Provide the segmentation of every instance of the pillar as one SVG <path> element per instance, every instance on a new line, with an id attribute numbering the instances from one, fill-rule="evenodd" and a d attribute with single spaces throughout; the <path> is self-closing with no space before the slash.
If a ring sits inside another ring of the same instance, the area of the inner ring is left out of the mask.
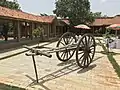
<path id="1" fill-rule="evenodd" d="M 48 35 L 47 36 L 49 40 L 50 30 L 50 25 L 48 23 L 48 30 L 47 31 Z"/>
<path id="2" fill-rule="evenodd" d="M 13 34 L 15 36 L 13 36 L 15 40 L 17 38 L 17 34 L 16 25 L 16 21 L 13 21 Z"/>
<path id="3" fill-rule="evenodd" d="M 20 21 L 17 21 L 17 40 L 19 43 L 20 39 L 20 34 L 21 36 L 20 27 Z"/>
<path id="4" fill-rule="evenodd" d="M 25 35 L 26 39 L 28 35 L 27 26 L 27 22 L 25 22 Z"/>
<path id="5" fill-rule="evenodd" d="M 34 28 L 35 25 L 32 21 L 30 24 L 30 37 L 32 41 L 33 37 L 32 33 L 35 27 Z"/>

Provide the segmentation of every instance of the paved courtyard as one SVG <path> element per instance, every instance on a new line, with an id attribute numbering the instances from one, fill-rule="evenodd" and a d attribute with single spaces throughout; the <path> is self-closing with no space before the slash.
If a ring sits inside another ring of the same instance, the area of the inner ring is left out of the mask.
<path id="1" fill-rule="evenodd" d="M 14 56 L 0 61 L 0 82 L 21 87 L 23 87 L 29 90 L 120 90 L 120 80 L 114 70 L 106 55 L 100 53 L 101 50 L 102 52 L 102 48 L 99 46 L 97 46 L 97 48 L 93 63 L 87 68 L 86 69 L 82 69 L 77 66 L 75 60 L 75 54 L 72 59 L 67 62 L 62 62 L 57 59 L 56 54 L 51 54 L 53 55 L 52 58 L 48 58 L 43 56 L 37 56 L 35 57 L 36 61 L 39 78 L 39 82 L 37 85 L 35 82 L 35 76 L 33 66 L 32 58 L 30 57 L 25 56 L 25 53 Z M 56 46 L 56 42 L 50 44 L 44 43 L 40 45 L 45 45 L 50 47 L 54 47 Z M 119 59 L 119 56 L 116 56 L 117 60 Z"/>

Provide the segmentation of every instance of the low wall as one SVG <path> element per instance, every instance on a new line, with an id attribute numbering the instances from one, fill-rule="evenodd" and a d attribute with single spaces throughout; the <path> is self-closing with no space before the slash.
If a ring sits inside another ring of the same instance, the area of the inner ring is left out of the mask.
<path id="1" fill-rule="evenodd" d="M 0 50 L 8 49 L 13 48 L 22 47 L 24 45 L 29 45 L 36 44 L 40 42 L 40 39 L 37 38 L 32 40 L 26 39 L 22 40 L 19 42 L 15 41 L 17 40 L 12 40 L 0 42 Z"/>

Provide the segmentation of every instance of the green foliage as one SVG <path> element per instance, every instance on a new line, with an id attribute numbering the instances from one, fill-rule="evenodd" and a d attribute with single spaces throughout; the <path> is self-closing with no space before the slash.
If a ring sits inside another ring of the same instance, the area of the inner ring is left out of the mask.
<path id="1" fill-rule="evenodd" d="M 0 2 L 0 6 L 6 7 L 12 9 L 20 10 L 20 7 L 17 1 L 18 0 L 9 1 L 5 0 L 1 0 Z"/>
<path id="2" fill-rule="evenodd" d="M 105 34 L 103 34 L 103 36 L 106 40 L 106 38 L 111 38 L 112 36 L 110 33 L 111 30 L 109 29 L 107 29 Z"/>
<path id="3" fill-rule="evenodd" d="M 95 18 L 102 17 L 102 12 L 97 12 L 93 13 L 93 15 Z"/>
<path id="4" fill-rule="evenodd" d="M 8 23 L 9 31 L 12 31 L 13 27 L 13 23 Z"/>
<path id="5" fill-rule="evenodd" d="M 108 33 L 104 33 L 106 34 L 103 34 L 103 36 L 106 40 L 106 38 L 110 38 L 112 36 Z"/>
<path id="6" fill-rule="evenodd" d="M 114 58 L 112 53 L 109 53 L 107 56 L 112 65 L 115 70 L 115 71 L 120 79 L 120 67 Z"/>
<path id="7" fill-rule="evenodd" d="M 103 29 L 101 28 L 96 30 L 95 29 L 95 34 L 101 34 Z"/>
<path id="8" fill-rule="evenodd" d="M 39 28 L 34 29 L 32 33 L 32 34 L 34 37 L 38 37 L 41 36 L 42 32 L 43 32 L 43 28 L 41 27 L 37 27 Z"/>
<path id="9" fill-rule="evenodd" d="M 40 13 L 41 16 L 49 16 L 45 13 L 42 13 L 44 14 Z"/>
<path id="10" fill-rule="evenodd" d="M 68 17 L 70 21 L 71 25 L 77 25 L 83 23 L 83 24 L 90 23 L 94 21 L 93 13 L 91 12 L 90 11 L 90 4 L 89 0 L 57 0 L 55 4 L 56 4 L 56 8 L 53 12 L 58 16 L 62 18 L 67 18 Z"/>
<path id="11" fill-rule="evenodd" d="M 34 29 L 32 33 L 33 36 L 36 37 L 40 36 L 40 30 L 38 29 Z"/>
<path id="12" fill-rule="evenodd" d="M 112 65 L 115 70 L 115 71 L 120 79 L 120 67 L 113 56 L 115 53 L 111 52 L 113 53 L 108 52 L 108 49 L 104 46 L 106 45 L 102 44 L 100 40 L 98 40 L 102 47 L 105 53 L 106 54 L 108 59 Z"/>
<path id="13" fill-rule="evenodd" d="M 102 15 L 102 12 L 97 12 L 93 13 L 94 18 L 106 17 L 109 17 L 106 15 Z"/>

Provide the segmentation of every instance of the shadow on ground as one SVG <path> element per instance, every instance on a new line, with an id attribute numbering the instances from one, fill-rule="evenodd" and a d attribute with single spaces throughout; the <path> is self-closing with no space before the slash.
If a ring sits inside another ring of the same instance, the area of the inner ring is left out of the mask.
<path id="1" fill-rule="evenodd" d="M 37 44 L 37 46 L 33 48 L 38 48 L 36 47 L 42 48 L 47 45 L 48 45 L 57 41 L 57 39 L 49 41 L 44 41 L 32 43 L 26 44 L 29 46 L 31 46 Z M 0 53 L 3 53 L 15 50 L 23 48 L 23 45 L 19 45 L 19 46 L 12 48 L 1 50 Z M 44 42 L 49 42 L 47 43 L 42 45 L 38 45 L 41 43 L 46 43 Z M 9 42 L 5 43 L 8 44 L 9 44 Z M 20 42 L 16 42 L 14 43 L 18 43 Z"/>
<path id="2" fill-rule="evenodd" d="M 27 87 L 30 87 L 35 85 L 39 85 L 46 90 L 51 90 L 49 88 L 44 85 L 44 83 L 49 81 L 63 76 L 76 71 L 79 70 L 77 73 L 80 74 L 80 73 L 84 73 L 90 70 L 91 70 L 96 67 L 96 64 L 91 65 L 87 68 L 83 69 L 77 66 L 79 65 L 76 64 L 76 60 L 75 59 L 69 60 L 66 62 L 59 63 L 57 66 L 65 66 L 65 67 L 56 71 L 44 76 L 40 78 L 39 79 L 39 83 L 36 83 L 36 80 L 31 77 L 28 75 L 25 76 L 32 80 L 32 84 L 31 82 Z M 95 61 L 103 57 L 98 57 L 93 60 L 94 61 Z"/>
<path id="3" fill-rule="evenodd" d="M 83 73 L 84 73 L 91 70 L 97 66 L 96 64 L 93 64 L 91 65 L 87 68 L 82 69 L 77 72 L 78 74 Z M 98 60 L 104 56 L 101 56 L 96 58 L 92 61 L 95 62 L 97 60 Z"/>
<path id="4" fill-rule="evenodd" d="M 10 54 L 0 58 L 0 60 L 5 60 L 3 59 L 9 58 L 13 56 L 15 56 L 26 52 L 30 50 L 25 49 L 27 50 L 20 51 L 13 53 Z M 32 48 L 42 48 L 40 49 L 45 48 L 46 48 L 45 46 L 50 44 L 56 42 L 56 40 L 53 40 L 49 42 L 40 46 L 39 44 L 36 46 Z M 16 50 L 24 47 L 21 47 L 23 46 L 15 48 L 7 49 L 0 51 L 0 53 L 8 52 L 11 51 Z M 49 47 L 46 49 L 50 49 L 50 47 Z"/>
<path id="5" fill-rule="evenodd" d="M 93 64 L 91 65 L 87 68 L 82 69 L 77 72 L 78 74 L 83 73 L 84 73 L 91 70 L 96 67 L 96 64 Z"/>
<path id="6" fill-rule="evenodd" d="M 63 66 L 71 64 L 75 64 L 76 62 L 76 60 L 74 59 L 72 59 L 65 62 L 62 62 L 56 65 L 59 66 Z"/>
<path id="7" fill-rule="evenodd" d="M 0 84 L 0 90 L 25 90 L 25 89 L 14 86 L 9 85 L 1 83 Z"/>

